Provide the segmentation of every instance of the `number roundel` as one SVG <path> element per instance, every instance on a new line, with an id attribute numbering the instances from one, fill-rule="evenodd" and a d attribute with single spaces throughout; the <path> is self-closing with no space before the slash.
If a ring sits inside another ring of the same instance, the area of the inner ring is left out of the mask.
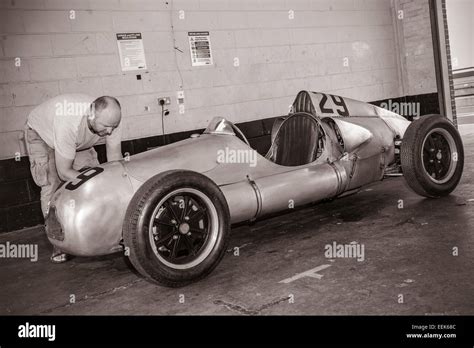
<path id="1" fill-rule="evenodd" d="M 89 169 L 88 169 L 77 176 L 74 180 L 74 181 L 69 182 L 65 187 L 66 189 L 71 190 L 71 191 L 76 189 L 93 177 L 103 172 L 105 168 L 99 167 L 94 167 Z"/>
<path id="2" fill-rule="evenodd" d="M 346 117 L 350 116 L 347 106 L 343 98 L 338 96 L 333 95 L 329 95 L 331 98 L 333 103 L 337 108 L 336 110 L 338 115 Z M 333 114 L 336 112 L 331 108 L 327 107 L 328 95 L 324 94 L 325 93 L 320 93 L 322 96 L 321 100 L 319 104 L 319 107 L 322 114 Z M 342 110 L 339 109 L 342 108 Z"/>

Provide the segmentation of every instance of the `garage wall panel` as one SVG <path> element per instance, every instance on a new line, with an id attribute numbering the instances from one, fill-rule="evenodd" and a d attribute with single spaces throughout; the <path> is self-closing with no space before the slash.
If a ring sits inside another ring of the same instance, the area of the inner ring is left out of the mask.
<path id="1" fill-rule="evenodd" d="M 3 44 L 3 49 L 5 57 L 15 58 L 16 57 L 30 57 L 39 56 L 52 57 L 52 51 L 51 38 L 47 35 L 9 35 L 11 34 L 2 37 Z"/>
<path id="2" fill-rule="evenodd" d="M 0 115 L 4 121 L 3 130 L 6 132 L 14 132 L 23 129 L 24 125 L 24 115 L 30 112 L 35 106 L 17 106 L 15 107 L 1 108 L 2 112 Z"/>
<path id="3" fill-rule="evenodd" d="M 9 107 L 13 105 L 14 105 L 14 101 L 10 86 L 6 85 L 0 85 L 0 108 L 3 107 Z M 0 115 L 4 115 L 6 111 L 1 109 Z"/>
<path id="4" fill-rule="evenodd" d="M 95 34 L 53 34 L 50 38 L 52 46 L 53 56 L 75 56 L 97 54 L 98 52 L 98 47 L 96 38 Z"/>
<path id="5" fill-rule="evenodd" d="M 63 80 L 59 81 L 59 88 L 60 94 L 73 93 L 81 93 L 93 95 L 102 95 L 104 94 L 102 86 L 102 79 L 94 77 L 89 78 L 71 79 Z"/>
<path id="6" fill-rule="evenodd" d="M 403 15 L 403 19 L 394 20 L 395 30 L 397 34 L 400 64 L 402 95 L 416 95 L 437 92 L 434 56 L 432 40 L 431 26 L 429 8 L 429 0 L 394 0 L 394 8 L 396 12 L 402 11 Z"/>
<path id="7" fill-rule="evenodd" d="M 20 67 L 15 66 L 11 60 L 0 60 L 0 81 L 7 81 L 16 82 L 27 81 L 30 79 L 29 64 L 25 59 Z"/>
<path id="8" fill-rule="evenodd" d="M 78 73 L 77 72 L 75 58 L 42 58 L 38 59 L 33 59 L 29 60 L 30 81 L 51 81 L 60 80 L 77 77 Z"/>
<path id="9" fill-rule="evenodd" d="M 116 59 L 115 55 L 95 55 L 93 56 L 83 56 L 75 57 L 75 64 L 77 72 L 77 77 L 92 77 L 103 76 L 118 75 L 120 72 L 120 63 Z"/>
<path id="10" fill-rule="evenodd" d="M 1 8 L 5 8 L 24 9 L 43 9 L 45 8 L 44 4 L 45 0 L 17 0 L 13 1 L 9 0 L 2 0 L 0 3 Z"/>
<path id="11" fill-rule="evenodd" d="M 34 106 L 39 104 L 59 94 L 58 81 L 53 81 L 51 82 L 25 83 L 15 84 L 10 86 L 10 91 L 14 106 Z"/>
<path id="12" fill-rule="evenodd" d="M 114 54 L 115 56 L 116 61 L 117 59 L 117 45 L 116 34 L 112 32 L 100 32 L 95 34 L 95 38 L 97 45 L 97 53 L 102 54 Z"/>
<path id="13" fill-rule="evenodd" d="M 26 33 L 31 33 L 35 34 L 40 33 L 62 33 L 71 31 L 71 23 L 68 16 L 68 12 L 50 11 L 26 11 L 22 12 L 13 12 L 17 15 L 22 17 L 21 19 L 23 23 Z"/>
<path id="14" fill-rule="evenodd" d="M 116 32 L 131 31 L 168 31 L 170 28 L 170 16 L 168 12 L 146 11 L 142 11 L 138 12 L 132 11 L 113 12 L 113 28 Z"/>
<path id="15" fill-rule="evenodd" d="M 3 8 L 0 12 L 0 33 L 22 33 L 26 31 L 23 24 L 23 17 L 22 19 L 23 13 L 18 11 L 3 10 Z"/>
<path id="16" fill-rule="evenodd" d="M 90 32 L 107 31 L 111 31 L 113 27 L 112 14 L 108 12 L 98 11 L 94 12 L 90 11 L 76 11 L 74 20 L 69 20 L 69 16 L 64 16 L 70 24 L 71 32 Z"/>

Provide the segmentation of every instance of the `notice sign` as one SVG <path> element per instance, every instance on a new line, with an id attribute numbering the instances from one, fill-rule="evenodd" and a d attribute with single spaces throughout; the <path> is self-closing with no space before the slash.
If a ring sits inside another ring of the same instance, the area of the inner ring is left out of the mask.
<path id="1" fill-rule="evenodd" d="M 141 33 L 116 33 L 119 52 L 120 58 L 122 71 L 144 70 L 147 68 L 146 63 L 143 42 Z"/>
<path id="2" fill-rule="evenodd" d="M 189 40 L 192 66 L 196 66 L 213 65 L 212 55 L 211 50 L 210 35 L 208 31 L 203 32 L 188 32 L 188 36 Z"/>

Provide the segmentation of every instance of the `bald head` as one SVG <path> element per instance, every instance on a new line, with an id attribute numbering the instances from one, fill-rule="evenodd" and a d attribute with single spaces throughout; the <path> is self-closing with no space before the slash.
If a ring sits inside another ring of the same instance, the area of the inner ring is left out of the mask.
<path id="1" fill-rule="evenodd" d="M 91 105 L 91 118 L 90 123 L 95 133 L 102 136 L 110 135 L 115 128 L 120 124 L 121 118 L 121 108 L 120 104 L 116 98 L 108 96 L 103 96 L 96 99 Z"/>

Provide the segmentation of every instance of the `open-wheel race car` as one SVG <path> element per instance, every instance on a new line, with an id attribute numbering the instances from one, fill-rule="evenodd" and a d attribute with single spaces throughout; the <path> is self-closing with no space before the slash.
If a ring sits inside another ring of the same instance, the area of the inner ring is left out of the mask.
<path id="1" fill-rule="evenodd" d="M 453 124 L 441 115 L 425 115 L 411 123 L 400 115 L 367 103 L 324 93 L 302 91 L 297 94 L 290 115 L 276 120 L 272 130 L 270 148 L 265 156 L 256 153 L 240 130 L 227 119 L 215 117 L 204 132 L 188 139 L 131 156 L 128 160 L 109 162 L 82 172 L 76 179 L 63 185 L 52 198 L 46 224 L 47 235 L 51 243 L 67 253 L 80 256 L 99 256 L 123 250 L 139 273 L 149 280 L 166 286 L 177 287 L 202 279 L 216 267 L 225 253 L 232 224 L 254 219 L 288 209 L 290 205 L 299 206 L 357 192 L 362 186 L 381 180 L 388 175 L 404 175 L 409 186 L 419 195 L 433 198 L 447 195 L 455 189 L 462 175 L 464 154 L 460 136 Z"/>

